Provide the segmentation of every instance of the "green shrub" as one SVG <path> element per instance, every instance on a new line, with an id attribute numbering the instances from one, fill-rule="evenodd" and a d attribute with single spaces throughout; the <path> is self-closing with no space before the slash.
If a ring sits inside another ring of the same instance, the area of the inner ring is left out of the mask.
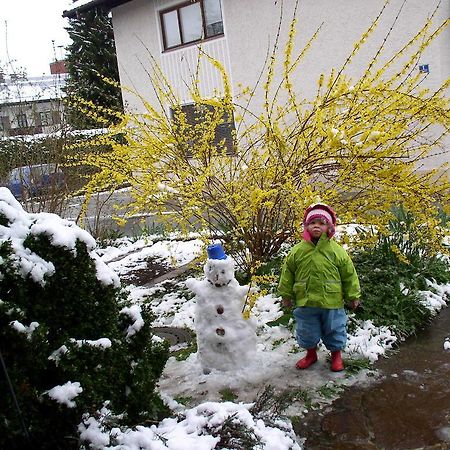
<path id="1" fill-rule="evenodd" d="M 421 301 L 419 290 L 427 290 L 427 280 L 433 280 L 438 283 L 450 283 L 450 271 L 447 263 L 440 257 L 431 253 L 422 243 L 416 232 L 417 228 L 414 216 L 400 207 L 395 210 L 395 219 L 391 220 L 389 224 L 388 234 L 379 234 L 377 244 L 372 249 L 363 249 L 354 254 L 353 259 L 361 282 L 363 305 L 356 312 L 357 317 L 363 319 L 371 319 L 377 326 L 386 325 L 394 328 L 400 336 L 405 337 L 414 333 L 430 321 L 432 313 Z"/>
<path id="2" fill-rule="evenodd" d="M 96 243 L 87 233 L 54 216 L 26 214 L 6 189 L 0 187 L 0 343 L 2 355 L 23 419 L 22 423 L 10 388 L 4 376 L 0 376 L 0 448 L 35 448 L 46 449 L 79 448 L 77 429 L 84 413 L 93 414 L 107 402 L 109 409 L 121 417 L 123 425 L 131 426 L 151 420 L 156 421 L 166 416 L 168 411 L 154 389 L 168 357 L 167 343 L 152 335 L 150 326 L 153 318 L 148 307 L 130 306 L 114 275 L 97 258 L 91 247 Z M 72 399 L 73 405 L 55 402 L 47 392 L 56 386 L 62 386 L 69 382 L 78 383 L 82 390 Z M 57 239 L 70 240 L 70 235 L 75 235 L 73 244 L 55 245 Z M 25 429 L 29 433 L 31 444 L 27 439 Z"/>

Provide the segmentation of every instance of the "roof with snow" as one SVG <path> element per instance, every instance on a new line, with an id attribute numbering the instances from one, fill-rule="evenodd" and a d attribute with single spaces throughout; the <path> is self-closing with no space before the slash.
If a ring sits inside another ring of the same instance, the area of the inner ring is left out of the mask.
<path id="1" fill-rule="evenodd" d="M 69 9 L 64 11 L 63 14 L 64 17 L 74 18 L 78 16 L 76 14 L 88 11 L 96 7 L 100 6 L 104 8 L 109 10 L 117 6 L 127 3 L 132 0 L 76 0 Z"/>
<path id="2" fill-rule="evenodd" d="M 64 96 L 62 89 L 65 85 L 67 74 L 56 74 L 54 75 L 46 75 L 38 77 L 18 77 L 13 75 L 9 76 L 4 76 L 2 82 L 0 82 L 0 104 L 10 104 L 24 102 L 28 102 L 45 101 L 60 98 Z"/>

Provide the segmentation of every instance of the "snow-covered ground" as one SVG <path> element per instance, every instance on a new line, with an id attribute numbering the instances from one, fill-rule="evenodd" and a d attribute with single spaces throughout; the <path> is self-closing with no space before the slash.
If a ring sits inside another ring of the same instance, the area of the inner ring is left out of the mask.
<path id="1" fill-rule="evenodd" d="M 301 436 L 296 436 L 296 444 L 288 421 L 281 427 L 283 439 L 279 436 L 280 429 L 267 429 L 260 420 L 250 420 L 248 408 L 265 386 L 270 385 L 278 392 L 289 390 L 307 391 L 311 397 L 311 405 L 317 405 L 331 401 L 320 394 L 326 387 L 337 394 L 343 386 L 369 381 L 365 369 L 356 375 L 349 375 L 344 372 L 335 373 L 330 371 L 326 348 L 319 348 L 319 362 L 308 370 L 300 372 L 294 368 L 301 352 L 293 336 L 292 326 L 269 326 L 268 323 L 281 317 L 280 299 L 270 294 L 260 297 L 252 313 L 257 323 L 257 350 L 254 360 L 248 365 L 237 370 L 226 372 L 213 370 L 208 375 L 204 374 L 195 352 L 182 362 L 172 356 L 167 363 L 159 384 L 161 395 L 173 409 L 183 414 L 183 419 L 176 422 L 173 418 L 163 422 L 151 432 L 144 428 L 120 435 L 118 441 L 123 443 L 123 449 L 138 449 L 138 444 L 159 433 L 168 439 L 165 445 L 144 447 L 152 449 L 167 448 L 184 450 L 213 449 L 217 440 L 210 439 L 198 432 L 210 419 L 215 423 L 233 414 L 244 415 L 243 420 L 265 444 L 265 449 L 283 450 L 300 448 Z M 168 240 L 155 242 L 149 237 L 133 242 L 125 238 L 119 241 L 119 246 L 112 246 L 101 251 L 101 258 L 120 275 L 125 275 L 140 266 L 146 257 L 151 256 L 172 266 L 185 264 L 201 255 L 204 250 L 202 242 L 196 238 L 186 242 Z M 185 327 L 194 331 L 195 299 L 188 295 L 184 282 L 175 279 L 150 287 L 127 286 L 131 296 L 136 305 L 151 300 L 156 317 L 155 326 Z M 385 355 L 398 339 L 388 327 L 376 327 L 370 320 L 359 323 L 349 336 L 344 358 L 366 358 L 373 362 Z M 430 284 L 434 291 L 423 291 L 423 301 L 432 310 L 436 312 L 446 305 L 445 294 L 450 295 L 450 285 L 439 286 Z M 303 404 L 294 402 L 285 413 L 300 416 L 308 411 Z M 225 392 L 234 395 L 239 403 L 223 402 Z M 175 400 L 182 400 L 190 405 L 191 410 Z M 171 348 L 176 351 L 186 345 L 182 344 Z M 445 341 L 444 348 L 450 349 L 449 341 Z M 178 437 L 171 440 L 173 433 Z"/>
<path id="2" fill-rule="evenodd" d="M 89 449 L 154 450 L 213 450 L 218 442 L 217 431 L 227 421 L 245 426 L 264 450 L 300 450 L 302 437 L 294 435 L 289 419 L 266 420 L 251 409 L 253 402 L 264 387 L 270 385 L 278 393 L 286 390 L 307 393 L 309 397 L 309 407 L 329 401 L 331 397 L 320 395 L 325 390 L 336 393 L 344 386 L 367 380 L 365 370 L 354 375 L 344 372 L 335 373 L 330 371 L 326 352 L 322 347 L 319 351 L 319 362 L 306 371 L 295 370 L 295 363 L 301 353 L 293 337 L 292 323 L 287 326 L 272 326 L 271 322 L 281 317 L 280 299 L 271 294 L 259 298 L 252 312 L 252 318 L 256 326 L 256 356 L 241 367 L 228 371 L 213 370 L 205 375 L 195 352 L 182 362 L 172 356 L 167 363 L 159 384 L 160 395 L 174 411 L 178 412 L 178 417 L 166 419 L 157 425 L 126 430 L 115 428 L 109 430 L 104 426 L 110 415 L 106 404 L 101 418 L 86 415 L 79 427 L 81 437 L 91 443 Z M 5 188 L 0 188 L 0 211 L 15 225 L 7 227 L 0 224 L 0 240 L 10 240 L 17 256 L 18 267 L 26 274 L 30 273 L 37 282 L 43 281 L 45 275 L 55 270 L 53 266 L 25 249 L 23 245 L 27 232 L 38 233 L 45 229 L 51 241 L 74 251 L 76 239 L 84 240 L 96 262 L 97 277 L 106 284 L 119 283 L 117 275 L 122 276 L 144 268 L 146 259 L 151 258 L 172 267 L 184 265 L 205 254 L 204 245 L 200 239 L 185 241 L 171 239 L 161 240 L 155 236 L 137 240 L 123 238 L 110 247 L 103 249 L 96 248 L 92 237 L 72 223 L 53 214 L 44 213 L 28 215 Z M 174 279 L 149 287 L 128 285 L 128 291 L 133 303 L 129 311 L 139 318 L 139 304 L 150 301 L 156 317 L 154 326 L 184 327 L 194 331 L 195 298 L 187 289 L 184 280 Z M 362 357 L 375 361 L 390 349 L 398 338 L 386 327 L 377 327 L 370 321 L 358 322 L 349 336 L 345 355 L 348 359 Z M 435 313 L 446 305 L 445 299 L 450 293 L 450 285 L 439 286 L 429 282 L 429 290 L 422 292 L 423 303 Z M 75 379 L 46 393 L 60 403 L 71 404 L 82 388 Z M 299 416 L 307 412 L 306 403 L 294 400 L 285 414 Z M 32 333 L 36 324 L 25 327 L 19 323 L 11 323 L 18 332 Z M 103 339 L 90 341 L 88 345 L 110 345 Z M 443 343 L 444 350 L 450 350 L 450 336 Z M 182 349 L 183 345 L 177 345 L 172 350 Z"/>

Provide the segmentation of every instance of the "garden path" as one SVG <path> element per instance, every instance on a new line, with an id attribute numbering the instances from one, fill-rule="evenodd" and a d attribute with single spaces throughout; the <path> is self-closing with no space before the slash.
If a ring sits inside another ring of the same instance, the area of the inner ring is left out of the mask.
<path id="1" fill-rule="evenodd" d="M 450 307 L 441 311 L 431 326 L 402 343 L 397 354 L 390 358 L 380 360 L 374 365 L 382 375 L 379 381 L 367 387 L 351 387 L 325 411 L 313 412 L 294 427 L 297 434 L 307 438 L 304 446 L 304 450 L 349 450 L 382 449 L 386 450 L 419 449 L 439 450 L 450 449 L 450 351 L 443 348 L 443 342 L 450 337 Z"/>

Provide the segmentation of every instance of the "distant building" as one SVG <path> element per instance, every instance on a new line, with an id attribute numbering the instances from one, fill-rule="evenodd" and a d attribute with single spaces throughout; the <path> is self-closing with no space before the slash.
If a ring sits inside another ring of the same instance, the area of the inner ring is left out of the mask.
<path id="1" fill-rule="evenodd" d="M 55 72 L 54 74 L 37 77 L 26 78 L 15 74 L 8 75 L 0 74 L 0 137 L 5 137 L 21 135 L 31 135 L 41 133 L 47 134 L 59 130 L 63 119 L 62 89 L 65 84 L 66 74 L 62 72 Z"/>

